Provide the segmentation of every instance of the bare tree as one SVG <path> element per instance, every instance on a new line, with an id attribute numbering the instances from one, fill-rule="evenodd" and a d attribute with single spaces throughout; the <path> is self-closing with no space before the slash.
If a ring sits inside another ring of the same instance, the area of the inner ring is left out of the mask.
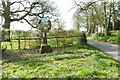
<path id="1" fill-rule="evenodd" d="M 81 21 L 80 23 L 81 20 L 80 18 L 81 16 L 79 15 L 81 14 L 76 11 L 73 17 L 74 23 L 74 25 L 78 31 L 80 28 Z"/>
<path id="2" fill-rule="evenodd" d="M 0 7 L 1 5 L 0 11 L 1 15 L 4 19 L 4 24 L 2 25 L 3 29 L 10 29 L 10 24 L 11 22 L 24 20 L 34 28 L 37 26 L 32 25 L 32 24 L 28 18 L 32 18 L 36 16 L 40 18 L 45 16 L 42 15 L 44 14 L 45 15 L 50 15 L 54 16 L 58 14 L 53 13 L 55 9 L 56 8 L 52 5 L 55 4 L 51 2 L 51 5 L 50 3 L 49 5 L 50 1 L 35 1 L 31 2 L 23 1 L 24 2 L 19 1 L 15 1 L 9 0 L 10 1 L 5 0 L 1 0 L 1 2 Z M 4 32 L 3 34 L 3 38 L 5 34 L 10 35 L 10 31 L 7 31 L 7 33 Z"/>
<path id="3" fill-rule="evenodd" d="M 84 19 L 86 19 L 86 27 L 89 33 L 94 33 L 96 30 L 97 32 L 98 26 L 103 28 L 104 30 L 105 35 L 107 36 L 109 35 L 109 31 L 112 30 L 114 30 L 119 23 L 116 23 L 120 20 L 119 19 L 116 15 L 118 15 L 118 13 L 117 13 L 119 9 L 118 7 L 119 3 L 119 2 L 117 3 L 113 1 L 114 2 L 107 2 L 102 0 L 98 0 L 95 2 L 92 1 L 88 2 L 76 2 L 76 0 L 74 0 L 76 6 L 78 7 L 77 11 L 78 13 L 76 14 L 81 14 L 85 12 L 86 12 L 84 16 Z M 79 24 L 81 24 L 80 22 Z"/>

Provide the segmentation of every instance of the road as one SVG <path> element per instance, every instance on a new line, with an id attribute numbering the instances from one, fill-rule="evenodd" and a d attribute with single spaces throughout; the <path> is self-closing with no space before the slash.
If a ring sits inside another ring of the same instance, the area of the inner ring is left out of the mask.
<path id="1" fill-rule="evenodd" d="M 120 63 L 120 46 L 117 45 L 104 42 L 91 39 L 87 38 L 87 42 L 90 46 L 91 45 L 102 52 L 110 56 L 112 56 L 113 59 L 119 61 Z"/>

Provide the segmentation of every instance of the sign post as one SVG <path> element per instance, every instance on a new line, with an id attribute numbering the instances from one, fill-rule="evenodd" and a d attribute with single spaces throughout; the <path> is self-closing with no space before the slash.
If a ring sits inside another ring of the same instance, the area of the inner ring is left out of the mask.
<path id="1" fill-rule="evenodd" d="M 43 44 L 40 49 L 40 53 L 43 53 L 41 54 L 46 53 L 51 53 L 52 51 L 52 47 L 51 49 L 50 45 L 47 44 L 47 31 L 48 33 L 51 28 L 51 21 L 47 18 L 41 18 L 41 20 L 40 20 L 37 28 L 42 31 L 40 32 L 43 32 Z"/>

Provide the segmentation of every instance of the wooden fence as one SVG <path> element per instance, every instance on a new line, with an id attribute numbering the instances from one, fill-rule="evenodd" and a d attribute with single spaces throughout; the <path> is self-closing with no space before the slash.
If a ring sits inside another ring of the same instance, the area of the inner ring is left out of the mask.
<path id="1" fill-rule="evenodd" d="M 43 43 L 43 38 L 41 37 L 33 38 L 35 37 L 27 38 L 27 37 L 23 39 L 11 39 L 11 41 L 9 42 L 2 42 L 1 44 L 1 48 L 4 49 L 31 49 L 35 50 L 40 48 L 42 43 Z M 71 36 L 59 37 L 51 36 L 47 38 L 48 44 L 52 47 L 63 47 L 75 44 L 79 43 L 78 42 L 79 37 L 77 36 Z"/>

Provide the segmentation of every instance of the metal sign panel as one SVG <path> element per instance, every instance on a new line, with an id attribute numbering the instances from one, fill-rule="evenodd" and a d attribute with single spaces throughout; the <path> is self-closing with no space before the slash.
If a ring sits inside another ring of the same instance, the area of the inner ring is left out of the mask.
<path id="1" fill-rule="evenodd" d="M 51 28 L 51 23 L 49 19 L 47 18 L 41 18 L 41 20 L 39 22 L 38 29 L 39 29 L 44 32 L 48 32 Z"/>

